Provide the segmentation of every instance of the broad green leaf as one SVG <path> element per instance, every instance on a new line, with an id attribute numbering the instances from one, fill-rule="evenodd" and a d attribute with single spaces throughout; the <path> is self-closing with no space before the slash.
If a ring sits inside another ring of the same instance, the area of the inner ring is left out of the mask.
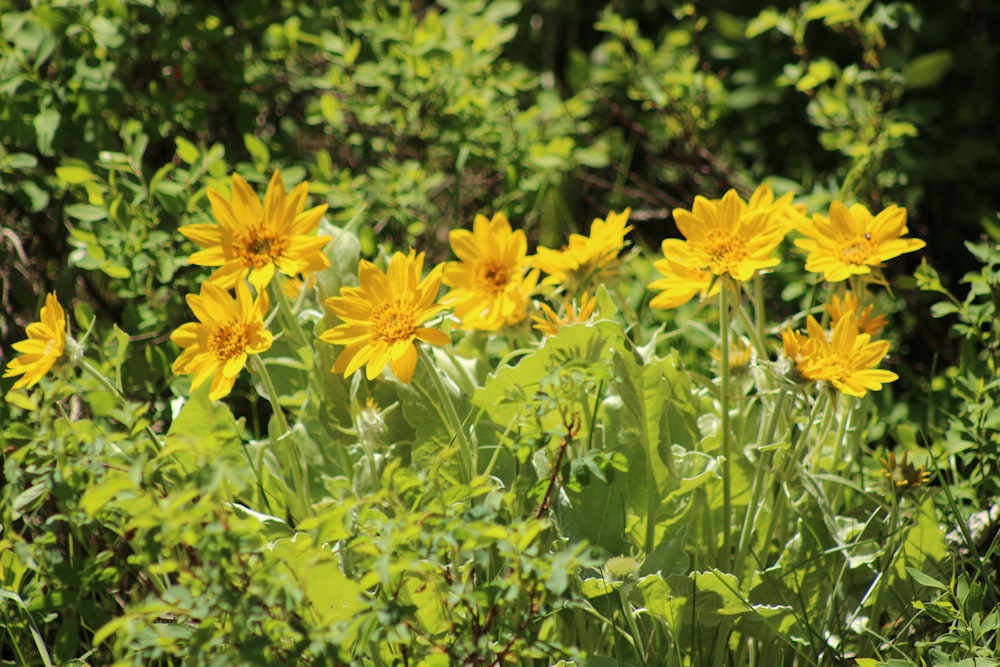
<path id="1" fill-rule="evenodd" d="M 129 491 L 134 492 L 138 490 L 134 481 L 129 475 L 121 472 L 115 473 L 109 472 L 100 483 L 89 486 L 80 499 L 80 507 L 90 518 L 94 518 L 99 511 L 120 495 Z"/>
<path id="2" fill-rule="evenodd" d="M 270 547 L 270 557 L 287 567 L 297 580 L 319 622 L 325 624 L 351 620 L 364 606 L 361 596 L 364 590 L 358 583 L 344 575 L 340 568 L 339 557 L 328 547 L 314 544 L 309 536 L 303 533 L 297 533 L 291 538 L 277 540 Z"/>
<path id="3" fill-rule="evenodd" d="M 159 457 L 175 456 L 186 468 L 196 466 L 201 458 L 215 456 L 220 448 L 239 440 L 234 418 L 225 403 L 208 399 L 209 382 L 207 382 L 189 396 L 169 428 L 165 438 L 165 446 Z"/>
<path id="4" fill-rule="evenodd" d="M 474 404 L 484 409 L 494 422 L 506 426 L 525 416 L 524 401 L 538 390 L 542 379 L 571 360 L 585 372 L 588 367 L 605 374 L 613 350 L 618 350 L 620 354 L 632 354 L 626 351 L 626 340 L 622 328 L 614 322 L 599 321 L 592 324 L 578 324 L 562 327 L 555 337 L 547 338 L 540 348 L 521 358 L 516 364 L 499 367 L 487 380 L 484 387 L 476 391 L 473 400 Z M 550 421 L 542 426 L 557 427 L 559 415 L 552 415 Z M 591 406 L 585 406 L 588 413 Z"/>

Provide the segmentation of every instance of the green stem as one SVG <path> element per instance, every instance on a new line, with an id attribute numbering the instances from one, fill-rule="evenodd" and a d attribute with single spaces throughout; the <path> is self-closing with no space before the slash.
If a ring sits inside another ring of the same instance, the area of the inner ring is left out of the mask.
<path id="1" fill-rule="evenodd" d="M 750 537 L 758 515 L 762 508 L 758 507 L 766 485 L 764 479 L 766 472 L 772 467 L 765 464 L 765 458 L 773 462 L 773 456 L 771 452 L 758 450 L 758 457 L 751 494 L 751 499 L 745 513 L 740 536 L 737 548 L 734 571 L 739 581 L 742 582 L 743 569 L 750 541 Z M 767 439 L 759 440 L 758 445 L 769 445 L 777 421 L 776 416 L 783 406 L 787 392 L 780 391 L 769 419 L 766 435 Z"/>
<path id="2" fill-rule="evenodd" d="M 265 389 L 266 397 L 271 405 L 278 433 L 274 433 L 268 429 L 272 450 L 277 458 L 283 474 L 291 478 L 291 484 L 285 484 L 292 487 L 286 494 L 286 498 L 292 511 L 292 515 L 299 519 L 309 516 L 312 511 L 305 482 L 306 476 L 306 462 L 298 442 L 291 430 L 281 407 L 276 389 L 264 362 L 256 355 L 249 355 L 249 362 L 253 371 L 260 377 Z"/>
<path id="3" fill-rule="evenodd" d="M 829 401 L 825 399 L 827 394 L 821 394 L 814 402 L 807 418 L 805 427 L 797 440 L 793 449 L 789 451 L 781 467 L 780 480 L 786 481 L 793 465 L 798 462 L 801 463 L 800 459 L 808 442 L 808 437 L 813 425 L 816 421 L 819 408 L 821 404 L 829 411 Z M 794 421 L 790 427 L 794 428 Z M 823 416 L 825 421 L 826 415 Z"/>
<path id="4" fill-rule="evenodd" d="M 278 305 L 279 311 L 284 322 L 286 330 L 290 330 L 299 348 L 307 350 L 301 357 L 302 361 L 308 366 L 312 379 L 313 386 L 319 390 L 323 385 L 319 369 L 315 361 L 316 356 L 312 346 L 295 313 L 282 286 L 284 278 L 277 274 L 271 284 L 271 291 Z"/>
<path id="5" fill-rule="evenodd" d="M 732 562 L 732 478 L 732 446 L 730 430 L 729 400 L 730 386 L 730 346 L 729 337 L 730 318 L 728 298 L 729 283 L 724 275 L 720 278 L 719 305 L 721 360 L 720 417 L 720 427 L 722 435 L 723 469 L 723 516 L 722 527 L 724 531 L 723 548 L 723 562 L 727 572 Z"/>
<path id="6" fill-rule="evenodd" d="M 119 388 L 85 358 L 81 358 L 78 362 L 79 367 L 96 379 L 104 388 L 117 398 L 123 407 L 128 405 L 128 400 Z M 158 435 L 152 429 L 148 423 L 143 427 L 158 452 L 161 448 L 161 443 Z"/>
<path id="7" fill-rule="evenodd" d="M 459 417 L 450 393 L 444 387 L 439 370 L 435 367 L 429 354 L 426 350 L 419 348 L 420 356 L 420 361 L 425 367 L 426 373 L 430 378 L 440 404 L 443 408 L 451 429 L 458 441 L 460 449 L 460 469 L 463 483 L 468 483 L 476 473 L 477 467 L 477 459 L 474 446 L 465 430 L 463 422 Z"/>
<path id="8" fill-rule="evenodd" d="M 631 604 L 628 602 L 626 586 L 621 586 L 618 591 L 621 609 L 632 637 L 634 647 L 642 665 L 646 664 L 641 637 L 631 608 Z"/>

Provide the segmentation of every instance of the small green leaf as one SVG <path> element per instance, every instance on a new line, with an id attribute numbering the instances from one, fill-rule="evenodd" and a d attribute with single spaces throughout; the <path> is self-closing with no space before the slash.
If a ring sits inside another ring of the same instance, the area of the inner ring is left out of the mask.
<path id="1" fill-rule="evenodd" d="M 200 154 L 200 152 L 194 144 L 182 137 L 178 137 L 175 139 L 176 149 L 177 153 L 181 160 L 190 165 L 197 161 Z"/>
<path id="2" fill-rule="evenodd" d="M 12 169 L 18 170 L 34 168 L 38 164 L 37 159 L 34 155 L 27 153 L 13 153 L 6 157 L 7 166 Z"/>
<path id="3" fill-rule="evenodd" d="M 111 278 L 122 279 L 128 279 L 131 275 L 131 271 L 126 267 L 109 262 L 101 265 L 100 270 Z"/>
<path id="4" fill-rule="evenodd" d="M 907 89 L 927 88 L 937 85 L 951 67 L 954 60 L 952 53 L 947 50 L 938 50 L 920 56 L 912 60 L 906 67 L 905 73 Z"/>
<path id="5" fill-rule="evenodd" d="M 69 217 L 86 222 L 93 222 L 107 218 L 107 212 L 104 208 L 88 204 L 77 203 L 67 206 L 64 210 Z"/>
<path id="6" fill-rule="evenodd" d="M 920 584 L 925 586 L 942 590 L 947 590 L 947 586 L 943 583 L 924 573 L 914 568 L 907 566 L 906 570 L 915 581 Z"/>
<path id="7" fill-rule="evenodd" d="M 48 108 L 43 110 L 34 117 L 33 124 L 36 135 L 36 142 L 39 152 L 44 155 L 48 155 L 52 153 L 52 143 L 61 121 L 61 115 L 59 111 L 53 108 Z"/>
<path id="8" fill-rule="evenodd" d="M 252 134 L 246 133 L 244 136 L 244 142 L 247 149 L 251 156 L 256 167 L 261 170 L 265 170 L 270 160 L 270 153 L 265 143 Z"/>

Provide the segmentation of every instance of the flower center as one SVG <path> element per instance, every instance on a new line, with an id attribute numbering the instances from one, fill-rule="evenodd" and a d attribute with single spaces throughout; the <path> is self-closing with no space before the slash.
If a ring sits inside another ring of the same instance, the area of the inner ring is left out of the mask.
<path id="1" fill-rule="evenodd" d="M 835 380 L 843 383 L 854 374 L 854 364 L 849 358 L 839 354 L 835 354 L 826 359 L 824 365 L 824 375 L 831 380 Z"/>
<path id="2" fill-rule="evenodd" d="M 209 338 L 209 348 L 221 363 L 237 357 L 245 352 L 249 344 L 250 326 L 240 318 L 233 318 L 213 331 Z"/>
<path id="3" fill-rule="evenodd" d="M 477 285 L 481 290 L 495 294 L 502 291 L 506 287 L 510 280 L 510 276 L 507 265 L 495 259 L 487 259 L 479 265 Z"/>
<path id="4" fill-rule="evenodd" d="M 412 306 L 408 303 L 398 299 L 381 303 L 373 313 L 371 319 L 372 324 L 369 330 L 373 339 L 391 344 L 401 341 L 410 340 L 415 334 L 416 324 Z"/>
<path id="5" fill-rule="evenodd" d="M 237 255 L 241 257 L 246 265 L 258 269 L 280 258 L 285 251 L 286 239 L 266 228 L 258 226 L 250 228 L 246 236 L 234 244 Z"/>
<path id="6" fill-rule="evenodd" d="M 746 241 L 742 237 L 723 230 L 715 230 L 710 232 L 704 246 L 709 258 L 709 266 L 712 273 L 718 275 L 729 272 L 730 269 L 746 259 L 747 255 Z"/>
<path id="7" fill-rule="evenodd" d="M 859 266 L 866 264 L 868 259 L 874 254 L 875 245 L 867 233 L 863 236 L 855 236 L 850 243 L 842 246 L 841 253 L 843 259 L 846 263 Z"/>

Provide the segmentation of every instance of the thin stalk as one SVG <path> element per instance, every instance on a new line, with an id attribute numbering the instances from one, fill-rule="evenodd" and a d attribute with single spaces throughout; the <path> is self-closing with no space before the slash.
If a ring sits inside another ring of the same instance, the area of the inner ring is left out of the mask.
<path id="1" fill-rule="evenodd" d="M 723 519 L 722 526 L 724 531 L 723 548 L 723 558 L 724 570 L 728 571 L 732 561 L 732 472 L 732 446 L 730 430 L 729 399 L 731 377 L 729 361 L 730 356 L 729 337 L 730 318 L 728 298 L 728 281 L 722 276 L 719 294 L 719 310 L 721 357 L 720 418 L 720 427 L 722 434 L 723 470 Z"/>
<path id="2" fill-rule="evenodd" d="M 843 402 L 841 406 L 842 412 L 842 416 L 838 423 L 836 436 L 833 445 L 831 467 L 831 473 L 837 474 L 839 467 L 839 460 L 842 454 L 842 449 L 843 441 L 846 436 L 847 424 L 852 415 L 853 398 L 845 395 L 840 397 Z"/>
<path id="3" fill-rule="evenodd" d="M 467 484 L 477 472 L 477 458 L 474 446 L 465 430 L 464 425 L 458 414 L 451 396 L 445 388 L 438 371 L 434 366 L 428 352 L 420 348 L 420 360 L 426 367 L 427 374 L 430 378 L 440 404 L 444 409 L 444 413 L 460 445 L 460 469 L 463 475 L 462 482 Z"/>
<path id="4" fill-rule="evenodd" d="M 317 391 L 322 387 L 322 378 L 319 373 L 319 369 L 315 361 L 315 355 L 310 341 L 297 318 L 282 285 L 284 279 L 279 276 L 275 276 L 275 280 L 271 280 L 271 291 L 278 305 L 278 309 L 284 322 L 286 330 L 290 331 L 300 349 L 304 348 L 308 351 L 307 358 L 302 361 L 308 364 L 312 382 Z"/>
<path id="5" fill-rule="evenodd" d="M 305 479 L 306 462 L 298 442 L 290 428 L 279 401 L 277 392 L 265 364 L 257 355 L 249 355 L 249 361 L 252 370 L 260 377 L 265 389 L 266 397 L 271 405 L 278 433 L 274 435 L 269 428 L 268 433 L 272 448 L 282 469 L 282 473 L 291 477 L 291 492 L 286 495 L 290 507 L 294 507 L 293 515 L 300 519 L 310 516 L 312 510 L 309 502 Z"/>
<path id="6" fill-rule="evenodd" d="M 630 632 L 637 655 L 644 666 L 646 665 L 646 660 L 644 654 L 640 634 L 634 616 L 631 612 L 631 606 L 627 599 L 627 591 L 625 586 L 621 586 L 618 591 L 621 611 L 624 616 Z"/>
<path id="7" fill-rule="evenodd" d="M 822 403 L 826 411 L 823 417 L 824 422 L 828 419 L 830 401 L 825 393 L 817 397 L 807 418 L 806 425 L 796 442 L 794 449 L 789 453 L 782 466 L 781 477 L 782 481 L 786 479 L 792 465 L 799 460 L 808 441 L 808 437 L 813 425 L 816 421 L 818 410 Z"/>
<path id="8" fill-rule="evenodd" d="M 765 475 L 770 466 L 765 464 L 765 458 L 773 461 L 773 455 L 769 452 L 759 452 L 759 458 L 756 464 L 755 476 L 752 486 L 750 502 L 746 509 L 736 553 L 734 573 L 742 584 L 742 573 L 753 527 L 755 526 L 757 516 L 760 510 L 759 504 L 765 488 Z M 776 416 L 782 406 L 788 392 L 780 391 L 768 423 L 767 434 L 768 439 L 759 441 L 758 444 L 770 444 L 770 439 L 777 421 Z"/>

